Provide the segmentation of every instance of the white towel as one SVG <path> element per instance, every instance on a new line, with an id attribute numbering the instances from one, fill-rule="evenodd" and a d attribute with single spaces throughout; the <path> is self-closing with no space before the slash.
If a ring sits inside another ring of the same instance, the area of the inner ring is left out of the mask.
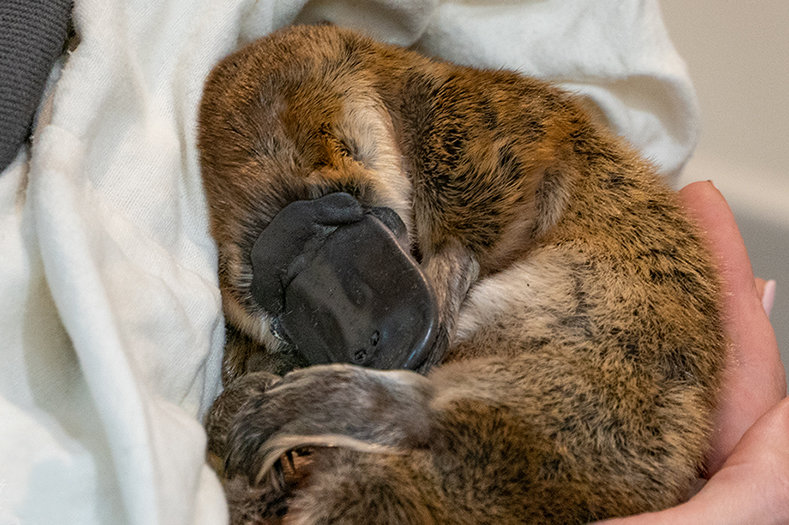
<path id="1" fill-rule="evenodd" d="M 216 249 L 210 237 L 195 145 L 197 107 L 205 77 L 216 62 L 239 45 L 290 23 L 326 20 L 364 30 L 378 37 L 463 63 L 513 69 L 555 80 L 595 101 L 611 124 L 671 175 L 686 161 L 695 142 L 698 111 L 685 68 L 669 41 L 655 0 L 397 1 L 133 0 L 76 0 L 74 19 L 82 41 L 66 61 L 49 97 L 49 117 L 41 117 L 31 154 L 25 148 L 0 178 L 0 512 L 0 523 L 222 524 L 228 518 L 219 482 L 204 462 L 205 438 L 200 421 L 218 391 L 224 329 L 216 275 Z"/>

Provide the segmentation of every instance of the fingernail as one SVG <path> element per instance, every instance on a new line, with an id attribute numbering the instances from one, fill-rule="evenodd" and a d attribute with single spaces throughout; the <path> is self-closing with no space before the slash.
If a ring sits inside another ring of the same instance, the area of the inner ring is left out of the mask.
<path id="1" fill-rule="evenodd" d="M 777 284 L 775 280 L 770 280 L 765 283 L 762 299 L 762 304 L 765 311 L 768 317 L 769 317 L 774 304 L 776 289 Z"/>

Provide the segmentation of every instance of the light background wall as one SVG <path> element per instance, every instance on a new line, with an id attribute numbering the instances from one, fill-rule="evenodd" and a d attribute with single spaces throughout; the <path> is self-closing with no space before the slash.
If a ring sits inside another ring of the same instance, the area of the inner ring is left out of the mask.
<path id="1" fill-rule="evenodd" d="M 724 194 L 732 207 L 749 251 L 756 275 L 777 280 L 776 302 L 771 316 L 785 365 L 789 367 L 789 2 L 784 0 L 737 1 L 733 0 L 661 0 L 664 19 L 676 47 L 686 61 L 698 93 L 702 114 L 702 135 L 696 153 L 684 170 L 681 183 L 710 178 Z"/>

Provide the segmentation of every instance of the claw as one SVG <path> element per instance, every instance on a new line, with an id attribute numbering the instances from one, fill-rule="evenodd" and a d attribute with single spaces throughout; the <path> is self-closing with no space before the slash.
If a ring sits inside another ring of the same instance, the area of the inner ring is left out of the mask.
<path id="1" fill-rule="evenodd" d="M 293 458 L 293 451 L 290 450 L 286 452 L 286 457 L 288 461 L 290 468 L 295 472 L 296 469 L 295 464 Z"/>

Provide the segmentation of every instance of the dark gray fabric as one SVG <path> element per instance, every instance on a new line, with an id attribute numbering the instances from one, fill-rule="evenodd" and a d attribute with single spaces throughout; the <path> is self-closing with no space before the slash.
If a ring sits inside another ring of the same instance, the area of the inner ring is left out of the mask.
<path id="1" fill-rule="evenodd" d="M 20 146 L 28 136 L 32 120 L 42 95 L 49 72 L 54 62 L 61 53 L 66 39 L 72 4 L 72 0 L 0 0 L 0 171 L 4 169 L 14 158 Z"/>

